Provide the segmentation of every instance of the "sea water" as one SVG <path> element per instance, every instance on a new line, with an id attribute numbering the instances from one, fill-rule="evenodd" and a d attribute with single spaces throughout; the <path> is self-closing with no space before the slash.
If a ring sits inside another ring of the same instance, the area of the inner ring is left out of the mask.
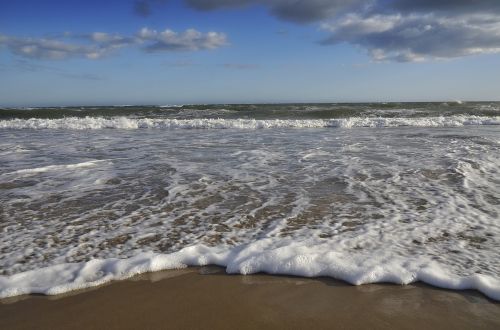
<path id="1" fill-rule="evenodd" d="M 259 272 L 308 276 L 329 276 L 355 284 L 386 282 L 405 284 L 420 281 L 449 289 L 476 289 L 493 299 L 500 300 L 500 103 L 393 103 L 385 104 L 305 104 L 137 106 L 0 109 L 0 298 L 28 293 L 56 294 L 150 271 L 211 264 L 223 265 L 229 273 L 249 274 Z"/>

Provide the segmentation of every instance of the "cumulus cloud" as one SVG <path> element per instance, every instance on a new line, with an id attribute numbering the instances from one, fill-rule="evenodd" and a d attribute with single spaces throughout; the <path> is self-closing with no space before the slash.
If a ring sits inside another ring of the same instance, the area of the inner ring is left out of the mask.
<path id="1" fill-rule="evenodd" d="M 240 7 L 254 3 L 259 3 L 262 1 L 256 0 L 186 0 L 187 3 L 192 7 L 199 10 L 212 10 L 222 8 Z"/>
<path id="2" fill-rule="evenodd" d="M 368 1 L 356 0 L 185 0 L 192 7 L 199 10 L 212 10 L 222 8 L 240 7 L 254 4 L 267 6 L 272 14 L 280 18 L 291 21 L 301 23 L 311 22 L 331 17 L 343 10 L 353 7 L 353 5 L 360 4 Z"/>
<path id="3" fill-rule="evenodd" d="M 144 27 L 136 35 L 128 36 L 98 32 L 76 36 L 69 35 L 60 37 L 46 38 L 29 38 L 0 35 L 0 45 L 6 46 L 12 53 L 26 58 L 58 60 L 73 58 L 99 59 L 119 49 L 127 47 L 138 47 L 146 52 L 169 51 L 194 51 L 215 49 L 227 44 L 227 39 L 224 33 L 213 32 L 203 33 L 193 29 L 189 29 L 181 33 L 178 33 L 168 29 L 162 32 L 158 32 Z"/>
<path id="4" fill-rule="evenodd" d="M 227 39 L 225 34 L 216 32 L 209 32 L 205 34 L 193 29 L 189 29 L 182 33 L 178 33 L 168 29 L 164 31 L 160 32 L 146 28 L 144 28 L 139 31 L 138 36 L 142 41 L 150 41 L 151 43 L 145 47 L 145 50 L 149 52 L 164 51 L 192 51 L 216 49 L 227 44 Z"/>
<path id="5" fill-rule="evenodd" d="M 59 60 L 71 58 L 76 58 L 99 59 L 109 54 L 114 50 L 134 44 L 138 42 L 136 39 L 98 32 L 97 32 L 74 39 L 86 39 L 91 42 L 82 43 L 78 40 L 68 41 L 66 36 L 61 37 L 43 38 L 22 37 L 4 36 L 0 37 L 0 45 L 5 45 L 12 53 L 26 58 L 41 59 Z"/>
<path id="6" fill-rule="evenodd" d="M 468 13 L 480 11 L 495 12 L 500 12 L 500 1 L 496 0 L 417 0 L 419 1 L 411 0 L 392 0 L 392 5 L 395 9 L 407 12 L 409 11 L 432 12 L 430 11 L 439 12 L 466 12 Z"/>
<path id="7" fill-rule="evenodd" d="M 438 58 L 451 58 L 478 54 L 495 53 L 500 52 L 500 0 L 494 0 L 357 0 L 189 0 L 184 0 L 192 7 L 199 10 L 212 10 L 221 8 L 238 7 L 254 4 L 267 7 L 272 14 L 281 19 L 298 23 L 319 22 L 322 29 L 330 35 L 320 42 L 326 45 L 349 43 L 365 49 L 375 61 L 419 61 Z"/>
<path id="8" fill-rule="evenodd" d="M 400 13 L 396 14 L 389 14 L 365 15 L 351 14 L 329 23 L 322 24 L 323 29 L 330 32 L 330 36 L 322 41 L 324 45 L 345 42 L 360 46 L 368 51 L 374 60 L 381 61 L 391 60 L 403 62 L 410 61 L 421 61 L 429 58 L 444 59 L 477 54 L 494 53 L 500 52 L 500 21 L 491 15 L 464 15 L 444 16 L 434 13 L 413 13 L 404 15 Z"/>
<path id="9" fill-rule="evenodd" d="M 328 18 L 352 8 L 363 3 L 359 0 L 275 0 L 271 6 L 271 12 L 278 17 L 290 21 L 301 23 L 311 22 Z"/>

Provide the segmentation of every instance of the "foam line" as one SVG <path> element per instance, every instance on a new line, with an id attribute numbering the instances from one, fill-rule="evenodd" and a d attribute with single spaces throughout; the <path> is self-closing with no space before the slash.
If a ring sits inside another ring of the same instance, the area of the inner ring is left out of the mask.
<path id="1" fill-rule="evenodd" d="M 405 118 L 357 117 L 324 120 L 320 119 L 299 120 L 287 119 L 271 119 L 267 120 L 245 119 L 166 119 L 117 117 L 108 118 L 100 117 L 69 117 L 57 119 L 41 119 L 37 118 L 4 120 L 0 121 L 0 129 L 56 129 L 79 130 L 104 129 L 250 129 L 303 128 L 321 128 L 332 127 L 345 128 L 368 127 L 376 128 L 389 127 L 458 127 L 470 125 L 500 125 L 500 116 L 491 117 L 479 116 L 470 116 L 456 115 L 458 116 Z"/>
<path id="2" fill-rule="evenodd" d="M 410 259 L 394 256 L 387 258 L 373 258 L 359 259 L 354 256 L 348 256 L 332 251 L 324 251 L 322 246 L 307 245 L 307 242 L 276 245 L 271 239 L 264 239 L 259 241 L 227 250 L 220 248 L 212 248 L 201 245 L 191 246 L 171 254 L 144 253 L 128 259 L 97 259 L 82 263 L 61 264 L 8 276 L 0 276 L 0 298 L 33 293 L 52 295 L 99 285 L 115 280 L 125 279 L 140 273 L 212 264 L 225 266 L 228 273 L 251 274 L 261 272 L 272 274 L 294 275 L 308 277 L 328 276 L 356 285 L 382 282 L 386 283 L 407 284 L 420 281 L 437 287 L 456 290 L 475 289 L 492 299 L 500 301 L 500 280 L 492 277 L 478 274 L 462 277 L 450 273 L 436 262 L 417 258 Z"/>

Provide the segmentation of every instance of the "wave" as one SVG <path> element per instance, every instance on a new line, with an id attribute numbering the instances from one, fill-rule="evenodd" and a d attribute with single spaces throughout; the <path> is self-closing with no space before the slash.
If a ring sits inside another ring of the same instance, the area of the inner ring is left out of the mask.
<path id="1" fill-rule="evenodd" d="M 195 119 L 170 119 L 115 117 L 110 118 L 98 117 L 68 117 L 56 119 L 45 119 L 37 118 L 0 120 L 0 129 L 57 129 L 80 130 L 103 129 L 264 129 L 287 128 L 325 128 L 332 127 L 345 128 L 368 127 L 378 128 L 389 127 L 457 127 L 471 125 L 500 125 L 500 116 L 492 116 L 494 117 L 457 115 L 453 116 L 405 118 L 391 118 L 355 117 L 336 119 L 307 119 L 303 120 L 287 119 L 271 119 L 267 120 L 247 119 L 209 119 L 205 118 Z"/>
<path id="2" fill-rule="evenodd" d="M 182 104 L 168 104 L 166 105 L 160 105 L 157 107 L 162 108 L 181 108 L 186 105 Z"/>
<path id="3" fill-rule="evenodd" d="M 271 239 L 263 239 L 231 250 L 201 245 L 191 246 L 171 254 L 143 253 L 128 259 L 96 259 L 81 263 L 61 264 L 24 272 L 9 276 L 0 276 L 0 299 L 25 294 L 36 294 L 55 295 L 70 291 L 96 286 L 115 280 L 122 280 L 141 273 L 171 269 L 178 269 L 190 266 L 202 266 L 212 264 L 226 267 L 227 273 L 251 274 L 260 272 L 264 273 L 313 277 L 327 276 L 356 285 L 372 283 L 382 283 L 408 284 L 420 281 L 441 288 L 459 290 L 474 289 L 495 300 L 500 300 L 500 280 L 486 275 L 477 274 L 469 276 L 458 276 L 450 273 L 439 264 L 424 258 L 416 256 L 412 259 L 395 256 L 388 258 L 358 258 L 354 255 L 348 256 L 326 249 L 326 246 L 298 242 L 281 244 Z"/>

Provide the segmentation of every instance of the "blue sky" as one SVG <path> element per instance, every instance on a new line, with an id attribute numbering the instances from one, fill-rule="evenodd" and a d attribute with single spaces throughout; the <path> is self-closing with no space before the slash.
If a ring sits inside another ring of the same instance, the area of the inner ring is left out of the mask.
<path id="1" fill-rule="evenodd" d="M 62 105 L 288 102 L 419 101 L 464 100 L 500 100 L 500 1 L 480 0 L 471 8 L 466 0 L 438 1 L 422 0 L 418 6 L 408 0 L 233 0 L 51 1 L 0 1 L 0 106 Z"/>

